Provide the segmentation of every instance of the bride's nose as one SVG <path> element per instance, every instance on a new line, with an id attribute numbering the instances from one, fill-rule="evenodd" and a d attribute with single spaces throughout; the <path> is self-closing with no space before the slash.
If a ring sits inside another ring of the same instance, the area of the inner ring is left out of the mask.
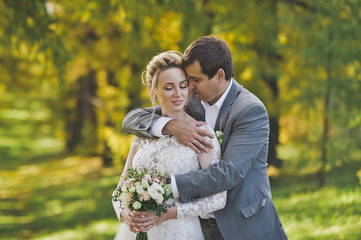
<path id="1" fill-rule="evenodd" d="M 180 97 L 181 96 L 181 92 L 179 91 L 181 91 L 179 87 L 176 87 L 173 95 L 175 96 L 173 97 Z"/>

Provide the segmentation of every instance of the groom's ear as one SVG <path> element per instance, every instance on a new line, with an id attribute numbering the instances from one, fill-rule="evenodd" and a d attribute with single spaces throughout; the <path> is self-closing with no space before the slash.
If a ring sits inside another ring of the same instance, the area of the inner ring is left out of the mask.
<path id="1" fill-rule="evenodd" d="M 219 69 L 218 70 L 216 74 L 218 84 L 219 83 L 221 83 L 225 78 L 225 73 L 223 69 L 221 68 Z"/>

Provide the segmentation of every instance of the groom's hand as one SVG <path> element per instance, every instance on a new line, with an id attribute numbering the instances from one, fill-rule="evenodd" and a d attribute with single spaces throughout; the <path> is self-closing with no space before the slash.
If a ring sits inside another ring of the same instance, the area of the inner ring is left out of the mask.
<path id="1" fill-rule="evenodd" d="M 163 134 L 170 134 L 176 137 L 178 141 L 185 145 L 189 147 L 198 153 L 202 152 L 209 152 L 208 148 L 213 148 L 213 144 L 204 137 L 206 136 L 212 138 L 215 136 L 213 134 L 198 127 L 206 124 L 207 123 L 200 121 L 193 122 L 189 121 L 184 121 L 173 119 L 168 122 L 164 127 L 162 131 Z"/>

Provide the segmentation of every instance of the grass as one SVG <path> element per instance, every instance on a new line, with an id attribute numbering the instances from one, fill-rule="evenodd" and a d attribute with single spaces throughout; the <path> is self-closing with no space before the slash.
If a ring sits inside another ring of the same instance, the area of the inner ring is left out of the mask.
<path id="1" fill-rule="evenodd" d="M 1 171 L 2 180 L 1 185 L 5 187 L 0 191 L 1 204 L 0 209 L 0 239 L 111 239 L 118 227 L 110 200 L 111 193 L 119 179 L 119 169 L 115 168 L 103 169 L 101 159 L 95 157 L 91 158 L 85 158 L 62 155 L 49 157 L 48 161 L 21 166 L 13 170 Z"/>
<path id="2" fill-rule="evenodd" d="M 0 181 L 0 239 L 80 240 L 91 239 L 113 239 L 118 227 L 117 221 L 110 201 L 112 192 L 119 179 L 121 165 L 103 169 L 100 158 L 94 157 L 88 158 L 68 155 L 62 152 L 63 142 L 52 137 L 48 127 L 34 127 L 35 122 L 24 119 L 26 113 L 21 112 L 20 117 L 0 118 L 0 154 L 1 158 Z M 356 172 L 360 167 L 359 163 L 348 163 L 332 171 L 327 178 L 326 186 L 319 190 L 316 180 L 311 176 L 291 176 L 286 174 L 287 165 L 281 172 L 280 176 L 272 181 L 272 191 L 275 204 L 286 232 L 290 240 L 316 239 L 325 240 L 339 239 L 356 240 L 361 239 L 361 187 L 356 176 Z"/>
<path id="3" fill-rule="evenodd" d="M 119 178 L 120 166 L 111 168 L 102 168 L 101 159 L 96 157 L 86 158 L 78 156 L 71 156 L 62 152 L 64 142 L 53 137 L 48 124 L 42 118 L 45 114 L 37 114 L 35 120 L 24 111 L 16 110 L 12 111 L 8 110 L 0 112 L 0 154 L 1 158 L 0 181 L 0 239 L 113 239 L 118 226 L 110 200 L 111 194 Z"/>
<path id="4" fill-rule="evenodd" d="M 272 181 L 272 190 L 274 201 L 282 222 L 290 239 L 300 240 L 307 239 L 334 240 L 338 239 L 357 240 L 361 239 L 361 188 L 356 173 L 360 167 L 359 162 L 349 162 L 332 170 L 326 178 L 326 186 L 319 188 L 317 178 L 311 175 L 303 176 L 290 176 L 286 174 L 286 171 L 282 172 L 278 178 Z"/>
<path id="5" fill-rule="evenodd" d="M 334 239 L 360 239 L 361 233 L 361 197 L 361 192 L 359 188 L 354 188 L 350 187 L 342 189 L 331 187 L 326 187 L 316 191 L 306 192 L 298 192 L 286 197 L 277 196 L 277 187 L 274 193 L 275 197 L 275 203 L 282 221 L 285 226 L 285 229 L 291 239 L 323 239 L 327 240 Z"/>

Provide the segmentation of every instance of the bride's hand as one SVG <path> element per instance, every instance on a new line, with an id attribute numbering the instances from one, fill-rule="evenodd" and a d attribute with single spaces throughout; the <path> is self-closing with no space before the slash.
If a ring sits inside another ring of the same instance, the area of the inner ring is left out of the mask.
<path id="1" fill-rule="evenodd" d="M 130 228 L 136 229 L 136 230 L 145 232 L 149 230 L 156 225 L 160 224 L 165 221 L 167 220 L 176 218 L 176 207 L 172 207 L 168 209 L 167 213 L 162 214 L 160 218 L 153 213 L 147 212 L 145 211 L 141 212 L 135 211 L 133 212 L 133 216 L 129 218 L 130 222 Z"/>
<path id="2" fill-rule="evenodd" d="M 124 221 L 128 226 L 130 231 L 136 233 L 140 232 L 139 231 L 139 230 L 134 223 L 134 218 L 137 218 L 132 210 L 128 209 L 123 209 L 121 213 L 122 216 L 121 216 L 124 220 Z"/>

